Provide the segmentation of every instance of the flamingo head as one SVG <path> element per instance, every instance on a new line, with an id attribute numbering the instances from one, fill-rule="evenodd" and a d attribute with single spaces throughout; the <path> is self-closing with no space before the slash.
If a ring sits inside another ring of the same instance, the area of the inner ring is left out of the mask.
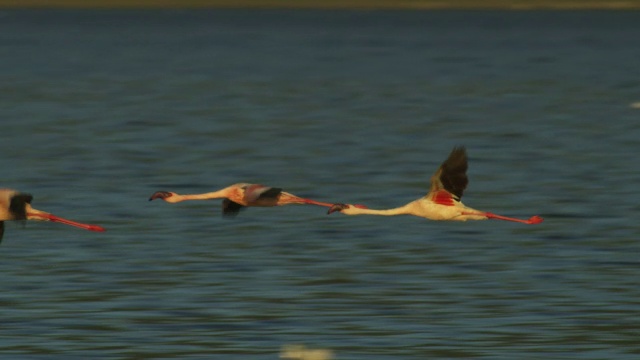
<path id="1" fill-rule="evenodd" d="M 149 199 L 149 201 L 150 201 L 157 199 L 161 199 L 170 202 L 169 198 L 175 195 L 176 194 L 171 192 L 165 191 L 158 191 L 154 193 L 153 193 Z"/>

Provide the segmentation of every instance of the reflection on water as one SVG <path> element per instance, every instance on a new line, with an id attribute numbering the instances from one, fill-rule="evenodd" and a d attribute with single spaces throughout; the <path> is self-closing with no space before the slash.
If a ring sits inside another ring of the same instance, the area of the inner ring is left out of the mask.
<path id="1" fill-rule="evenodd" d="M 635 187 L 640 179 L 631 155 L 640 152 L 638 113 L 633 107 L 640 84 L 628 76 L 637 69 L 638 50 L 627 43 L 639 33 L 637 13 L 453 12 L 119 11 L 4 12 L 0 28 L 0 92 L 2 185 L 35 194 L 34 207 L 109 228 L 106 233 L 94 234 L 50 223 L 8 224 L 1 250 L 0 351 L 15 358 L 180 358 L 275 359 L 286 344 L 305 344 L 307 349 L 330 349 L 337 359 L 512 358 L 523 357 L 630 359 L 638 354 L 638 226 L 633 220 L 639 210 Z M 425 195 L 432 172 L 457 143 L 468 146 L 471 182 L 463 200 L 470 206 L 521 218 L 539 213 L 547 220 L 539 227 L 500 222 L 440 223 L 412 217 L 365 217 L 327 216 L 324 207 L 250 208 L 234 220 L 221 219 L 219 201 L 167 204 L 146 201 L 152 191 L 204 192 L 242 181 L 263 183 L 318 200 L 363 203 L 376 208 L 394 207 Z"/>

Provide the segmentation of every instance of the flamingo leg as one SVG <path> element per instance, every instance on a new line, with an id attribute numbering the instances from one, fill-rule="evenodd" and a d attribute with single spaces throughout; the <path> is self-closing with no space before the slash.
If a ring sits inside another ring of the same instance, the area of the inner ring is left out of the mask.
<path id="1" fill-rule="evenodd" d="M 336 204 L 321 202 L 309 199 L 303 198 L 298 198 L 301 200 L 306 204 L 316 205 L 321 206 L 332 208 Z M 352 206 L 363 209 L 367 209 L 367 206 L 360 204 L 355 204 Z"/>
<path id="2" fill-rule="evenodd" d="M 487 212 L 485 214 L 488 218 L 501 220 L 517 222 L 527 224 L 538 224 L 542 222 L 543 222 L 543 218 L 537 215 L 533 216 L 526 220 L 508 217 L 495 214 Z"/>
<path id="3" fill-rule="evenodd" d="M 29 213 L 28 216 L 33 216 L 40 217 L 53 222 L 56 222 L 76 227 L 91 231 L 104 232 L 106 229 L 98 225 L 86 224 L 77 222 L 59 217 L 51 214 L 45 213 Z"/>
<path id="4" fill-rule="evenodd" d="M 544 219 L 541 217 L 536 215 L 531 217 L 528 219 L 521 219 L 513 218 L 495 214 L 488 212 L 482 213 L 482 216 L 483 215 L 490 219 L 494 219 L 508 221 L 517 222 L 527 224 L 537 224 L 542 223 Z M 465 215 L 477 215 L 479 214 L 473 213 L 462 213 Z"/>
<path id="5" fill-rule="evenodd" d="M 318 206 L 331 207 L 333 206 L 333 204 L 322 202 L 304 198 L 300 198 L 305 204 L 318 205 Z"/>

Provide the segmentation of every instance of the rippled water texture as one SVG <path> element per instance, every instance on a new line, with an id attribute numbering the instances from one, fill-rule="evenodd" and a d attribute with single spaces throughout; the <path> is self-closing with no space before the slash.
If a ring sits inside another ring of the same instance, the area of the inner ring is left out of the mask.
<path id="1" fill-rule="evenodd" d="M 455 12 L 191 11 L 103 11 L 0 11 L 0 150 L 1 185 L 35 194 L 34 207 L 108 228 L 107 233 L 93 233 L 52 223 L 9 223 L 0 250 L 0 353 L 14 359 L 126 358 L 276 359 L 282 347 L 291 343 L 332 350 L 337 359 L 424 359 L 428 358 L 501 359 L 634 359 L 640 356 L 639 196 L 640 112 L 634 105 L 640 101 L 640 12 Z M 440 223 L 413 217 L 348 217 L 311 206 L 249 209 L 234 220 L 221 219 L 219 201 L 172 204 L 146 201 L 156 189 L 190 193 L 211 191 L 239 181 L 279 186 L 294 194 L 331 202 L 361 202 L 375 208 L 395 207 L 426 194 L 429 177 L 455 144 L 468 146 L 471 182 L 464 199 L 469 206 L 511 216 L 543 215 L 547 221 L 537 227 L 499 221 Z"/>

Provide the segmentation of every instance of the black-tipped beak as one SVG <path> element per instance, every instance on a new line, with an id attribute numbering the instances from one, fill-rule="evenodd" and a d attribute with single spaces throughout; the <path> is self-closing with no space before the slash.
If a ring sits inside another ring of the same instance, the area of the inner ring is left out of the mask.
<path id="1" fill-rule="evenodd" d="M 337 211 L 341 211 L 348 208 L 350 206 L 348 205 L 340 203 L 339 203 L 337 204 L 333 204 L 329 209 L 327 213 L 328 214 L 330 214 Z"/>
<path id="2" fill-rule="evenodd" d="M 173 195 L 169 192 L 165 191 L 158 191 L 151 195 L 151 196 L 149 199 L 149 201 L 151 201 L 155 199 L 165 199 L 172 196 Z"/>

